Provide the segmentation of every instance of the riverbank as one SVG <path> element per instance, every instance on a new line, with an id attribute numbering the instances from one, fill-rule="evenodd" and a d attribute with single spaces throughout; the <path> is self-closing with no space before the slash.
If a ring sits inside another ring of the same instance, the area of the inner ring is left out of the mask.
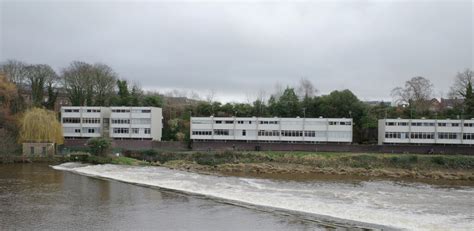
<path id="1" fill-rule="evenodd" d="M 458 155 L 452 156 L 431 155 L 379 154 L 322 153 L 302 152 L 215 152 L 203 153 L 197 152 L 191 153 L 157 153 L 148 157 L 154 165 L 164 166 L 169 168 L 203 173 L 231 175 L 282 175 L 296 175 L 309 178 L 313 175 L 340 175 L 370 177 L 399 178 L 459 180 L 474 182 L 474 157 Z"/>

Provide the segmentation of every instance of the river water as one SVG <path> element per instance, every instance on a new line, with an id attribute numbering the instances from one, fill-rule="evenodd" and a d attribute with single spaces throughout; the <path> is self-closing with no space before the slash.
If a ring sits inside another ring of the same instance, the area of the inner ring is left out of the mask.
<path id="1" fill-rule="evenodd" d="M 305 181 L 274 180 L 238 177 L 223 177 L 178 171 L 159 167 L 140 167 L 109 165 L 98 165 L 90 166 L 73 163 L 66 163 L 52 168 L 37 164 L 15 165 L 0 165 L 0 230 L 22 229 L 35 230 L 68 229 L 145 230 L 149 229 L 172 230 L 297 230 L 354 229 L 358 227 L 377 229 L 440 230 L 474 230 L 474 187 L 466 187 L 437 186 L 419 183 L 405 183 L 386 181 L 341 180 L 335 181 L 327 180 Z"/>

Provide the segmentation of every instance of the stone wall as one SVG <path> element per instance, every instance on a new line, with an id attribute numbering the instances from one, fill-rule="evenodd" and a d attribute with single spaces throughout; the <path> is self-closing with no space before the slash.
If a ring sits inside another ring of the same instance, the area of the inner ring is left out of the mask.
<path id="1" fill-rule="evenodd" d="M 53 156 L 55 153 L 55 147 L 54 143 L 23 143 L 22 146 L 22 154 L 25 156 L 39 156 L 43 157 L 48 156 Z"/>
<path id="2" fill-rule="evenodd" d="M 303 151 L 326 152 L 343 152 L 366 153 L 406 153 L 427 154 L 431 153 L 436 154 L 457 154 L 474 155 L 474 146 L 452 146 L 430 145 L 368 145 L 346 144 L 314 144 L 292 143 L 272 143 L 240 142 L 194 142 L 192 145 L 192 149 L 197 151 L 218 150 L 238 150 L 253 151 L 257 150 L 266 151 Z"/>

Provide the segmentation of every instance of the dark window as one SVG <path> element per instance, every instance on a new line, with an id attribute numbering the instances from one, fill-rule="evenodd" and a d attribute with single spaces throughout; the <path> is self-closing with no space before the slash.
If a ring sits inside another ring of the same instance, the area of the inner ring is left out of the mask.
<path id="1" fill-rule="evenodd" d="M 242 130 L 242 136 L 246 136 L 246 130 Z"/>

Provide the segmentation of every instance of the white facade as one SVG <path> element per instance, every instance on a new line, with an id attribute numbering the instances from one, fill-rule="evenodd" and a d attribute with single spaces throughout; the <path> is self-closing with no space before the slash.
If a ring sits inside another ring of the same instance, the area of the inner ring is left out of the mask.
<path id="1" fill-rule="evenodd" d="M 352 119 L 340 118 L 269 118 L 247 117 L 192 117 L 191 122 L 190 135 L 192 140 L 197 141 L 203 140 L 242 141 L 275 142 L 306 142 L 310 143 L 323 142 L 339 142 L 343 143 L 352 142 Z"/>
<path id="2" fill-rule="evenodd" d="M 443 120 L 421 119 L 381 119 L 378 124 L 378 141 L 380 145 L 385 143 L 400 144 L 466 144 L 470 145 L 474 144 L 474 120 Z"/>
<path id="3" fill-rule="evenodd" d="M 162 132 L 162 109 L 154 107 L 61 107 L 61 121 L 63 128 L 63 134 L 66 139 L 74 139 L 100 137 L 109 137 L 115 139 L 132 139 L 155 140 L 161 140 Z"/>

